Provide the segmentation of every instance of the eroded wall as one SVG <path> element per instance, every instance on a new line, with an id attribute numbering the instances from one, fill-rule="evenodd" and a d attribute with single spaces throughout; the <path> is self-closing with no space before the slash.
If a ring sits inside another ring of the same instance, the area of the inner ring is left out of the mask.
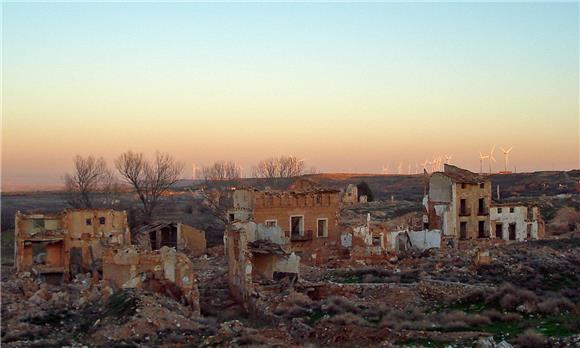
<path id="1" fill-rule="evenodd" d="M 118 288 L 142 288 L 164 294 L 168 294 L 190 306 L 196 315 L 200 314 L 198 285 L 191 261 L 183 253 L 175 251 L 175 249 L 163 246 L 160 250 L 152 251 L 139 251 L 134 245 L 119 249 L 108 248 L 103 257 L 103 279 Z"/>

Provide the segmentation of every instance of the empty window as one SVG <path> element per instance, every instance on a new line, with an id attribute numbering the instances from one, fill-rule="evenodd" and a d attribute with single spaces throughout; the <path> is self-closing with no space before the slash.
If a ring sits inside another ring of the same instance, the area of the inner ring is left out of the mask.
<path id="1" fill-rule="evenodd" d="M 229 221 L 232 222 L 235 220 L 235 214 L 231 213 L 229 215 Z"/>
<path id="2" fill-rule="evenodd" d="M 104 217 L 99 217 L 99 224 L 101 225 L 105 225 L 106 221 L 106 218 Z"/>
<path id="3" fill-rule="evenodd" d="M 328 232 L 327 229 L 327 219 L 317 219 L 317 237 L 326 237 Z"/>
<path id="4" fill-rule="evenodd" d="M 485 213 L 485 205 L 484 198 L 480 198 L 478 201 L 478 212 L 480 215 Z"/>
<path id="5" fill-rule="evenodd" d="M 466 188 L 466 184 L 464 183 L 462 183 L 461 186 L 462 189 L 465 189 Z"/>
<path id="6" fill-rule="evenodd" d="M 481 187 L 482 189 L 486 186 L 485 185 L 484 183 L 480 183 L 479 187 L 480 185 L 480 189 Z"/>
<path id="7" fill-rule="evenodd" d="M 303 216 L 292 216 L 290 219 L 291 231 L 292 236 L 303 235 Z"/>
<path id="8" fill-rule="evenodd" d="M 92 224 L 92 219 L 88 218 L 85 220 L 86 227 L 87 226 L 91 226 Z"/>
<path id="9" fill-rule="evenodd" d="M 463 215 L 469 215 L 469 213 L 467 207 L 466 199 L 461 199 L 460 202 L 460 214 Z"/>
<path id="10" fill-rule="evenodd" d="M 500 215 L 502 212 L 502 208 L 497 208 L 497 211 Z"/>
<path id="11" fill-rule="evenodd" d="M 496 226 L 495 237 L 499 239 L 503 239 L 503 224 L 501 223 L 497 223 Z"/>
<path id="12" fill-rule="evenodd" d="M 277 225 L 277 220 L 266 220 L 265 223 L 266 226 L 269 227 L 276 227 Z"/>
<path id="13" fill-rule="evenodd" d="M 510 240 L 516 240 L 516 224 L 514 223 L 510 223 L 508 226 L 509 241 Z"/>
<path id="14" fill-rule="evenodd" d="M 44 220 L 38 219 L 34 219 L 33 222 L 33 228 L 36 229 L 44 229 L 45 225 Z"/>
<path id="15" fill-rule="evenodd" d="M 485 221 L 478 221 L 478 237 L 480 238 L 484 238 L 488 236 L 486 236 L 485 227 Z"/>
<path id="16" fill-rule="evenodd" d="M 514 213 L 514 208 L 512 207 L 509 208 L 510 213 Z"/>
<path id="17" fill-rule="evenodd" d="M 467 222 L 460 222 L 460 238 L 462 239 L 466 239 L 467 237 Z"/>

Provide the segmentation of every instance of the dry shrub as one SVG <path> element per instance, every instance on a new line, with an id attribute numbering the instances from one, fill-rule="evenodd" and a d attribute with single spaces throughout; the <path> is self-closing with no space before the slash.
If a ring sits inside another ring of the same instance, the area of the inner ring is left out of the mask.
<path id="1" fill-rule="evenodd" d="M 575 305 L 571 301 L 566 298 L 562 297 L 556 298 L 550 298 L 538 304 L 538 309 L 540 313 L 548 315 L 557 314 L 564 312 L 571 312 L 575 310 Z"/>
<path id="2" fill-rule="evenodd" d="M 365 274 L 362 278 L 362 282 L 365 283 L 373 283 L 378 280 L 380 280 L 380 278 L 378 278 L 371 274 Z"/>
<path id="3" fill-rule="evenodd" d="M 515 309 L 519 303 L 519 300 L 517 296 L 509 293 L 503 296 L 502 296 L 499 302 L 500 306 L 504 309 L 511 310 Z"/>
<path id="4" fill-rule="evenodd" d="M 520 321 L 522 318 L 522 316 L 520 314 L 512 312 L 508 312 L 503 315 L 503 317 L 502 321 L 509 323 L 514 322 Z"/>
<path id="5" fill-rule="evenodd" d="M 326 300 L 327 304 L 327 309 L 331 310 L 336 313 L 331 314 L 339 314 L 347 312 L 357 314 L 360 312 L 360 308 L 354 303 L 348 299 L 344 297 L 340 296 L 331 296 Z"/>
<path id="6" fill-rule="evenodd" d="M 287 299 L 287 303 L 298 306 L 303 307 L 307 307 L 311 306 L 313 301 L 306 295 L 302 293 L 297 292 L 293 292 L 288 295 Z"/>
<path id="7" fill-rule="evenodd" d="M 541 348 L 545 347 L 546 343 L 546 338 L 542 335 L 530 329 L 524 332 L 524 333 L 517 337 L 516 342 L 519 347 L 524 348 Z"/>
<path id="8" fill-rule="evenodd" d="M 462 298 L 461 297 L 461 302 L 468 303 L 475 303 L 479 302 L 484 301 L 485 297 L 485 293 L 483 289 L 473 289 Z M 454 300 L 454 298 L 448 296 L 448 300 Z"/>
<path id="9" fill-rule="evenodd" d="M 486 325 L 491 323 L 491 319 L 486 316 L 478 314 L 469 315 L 464 312 L 460 311 L 454 311 L 440 316 L 438 321 L 443 328 L 452 329 L 465 328 L 469 327 L 476 326 Z"/>
<path id="10" fill-rule="evenodd" d="M 362 326 L 367 325 L 367 322 L 362 318 L 352 313 L 344 313 L 328 318 L 324 319 L 324 321 L 338 325 L 342 326 L 355 325 Z"/>
<path id="11" fill-rule="evenodd" d="M 502 313 L 494 309 L 490 309 L 492 310 L 487 310 L 481 313 L 485 316 L 487 317 L 493 322 L 495 322 L 502 321 L 504 316 L 503 315 Z"/>

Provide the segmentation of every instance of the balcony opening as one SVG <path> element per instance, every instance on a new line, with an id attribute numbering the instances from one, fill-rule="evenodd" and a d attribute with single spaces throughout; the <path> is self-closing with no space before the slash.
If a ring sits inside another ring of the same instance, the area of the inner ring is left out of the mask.
<path id="1" fill-rule="evenodd" d="M 303 235 L 304 233 L 304 225 L 303 216 L 292 216 L 290 221 L 291 225 L 291 234 L 292 236 L 296 236 Z"/>
<path id="2" fill-rule="evenodd" d="M 481 238 L 485 238 L 487 237 L 485 229 L 485 221 L 478 221 L 478 237 Z"/>

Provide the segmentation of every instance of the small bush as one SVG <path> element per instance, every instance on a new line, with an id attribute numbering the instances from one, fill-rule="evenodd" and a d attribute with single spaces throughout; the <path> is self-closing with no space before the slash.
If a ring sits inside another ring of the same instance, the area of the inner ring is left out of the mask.
<path id="1" fill-rule="evenodd" d="M 333 308 L 337 314 L 347 312 L 357 314 L 360 312 L 360 308 L 354 303 L 348 299 L 344 297 L 338 296 L 332 296 L 327 299 L 328 306 Z"/>
<path id="2" fill-rule="evenodd" d="M 526 330 L 524 333 L 517 337 L 516 342 L 519 347 L 524 348 L 541 348 L 545 347 L 546 342 L 546 338 L 542 335 L 532 330 Z"/>
<path id="3" fill-rule="evenodd" d="M 508 312 L 503 315 L 502 321 L 505 322 L 510 323 L 519 321 L 523 318 L 522 317 L 520 314 L 512 312 Z"/>
<path id="4" fill-rule="evenodd" d="M 557 298 L 551 298 L 544 301 L 538 304 L 538 311 L 543 314 L 548 315 L 559 314 L 563 312 L 570 312 L 575 310 L 575 306 L 569 299 L 562 297 Z"/>
<path id="5" fill-rule="evenodd" d="M 325 319 L 324 320 L 331 323 L 342 326 L 355 325 L 362 326 L 367 325 L 367 322 L 362 318 L 354 314 L 350 313 L 343 313 L 345 314 L 341 314 Z"/>
<path id="6" fill-rule="evenodd" d="M 492 310 L 487 310 L 481 313 L 488 318 L 493 322 L 497 322 L 502 321 L 504 317 L 502 313 L 494 309 L 490 309 Z"/>
<path id="7" fill-rule="evenodd" d="M 501 297 L 501 298 L 499 302 L 501 308 L 509 310 L 514 310 L 520 302 L 517 296 L 510 293 L 509 293 Z"/>

